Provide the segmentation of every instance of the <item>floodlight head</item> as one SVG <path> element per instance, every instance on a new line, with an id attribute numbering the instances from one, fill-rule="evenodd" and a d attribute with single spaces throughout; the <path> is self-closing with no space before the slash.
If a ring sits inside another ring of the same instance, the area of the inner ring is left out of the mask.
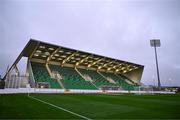
<path id="1" fill-rule="evenodd" d="M 151 47 L 160 47 L 161 46 L 160 41 L 160 39 L 154 39 L 150 40 L 150 43 Z"/>

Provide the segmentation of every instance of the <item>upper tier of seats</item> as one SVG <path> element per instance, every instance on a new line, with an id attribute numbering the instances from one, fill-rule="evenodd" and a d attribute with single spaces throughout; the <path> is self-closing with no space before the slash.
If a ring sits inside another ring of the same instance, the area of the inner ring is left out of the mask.
<path id="1" fill-rule="evenodd" d="M 62 80 L 61 80 L 63 84 L 66 89 L 97 89 L 91 82 L 87 81 L 84 80 L 78 73 L 74 68 L 66 67 L 62 67 L 54 65 L 49 65 L 51 70 L 54 71 L 58 71 L 61 76 L 62 76 Z"/>
<path id="2" fill-rule="evenodd" d="M 58 82 L 56 82 L 58 81 L 50 77 L 46 68 L 44 64 L 39 63 L 31 62 L 32 69 L 35 81 L 38 82 L 44 82 L 49 83 L 51 88 L 61 88 Z"/>
<path id="3" fill-rule="evenodd" d="M 83 75 L 90 75 L 88 76 L 92 78 L 90 79 L 92 79 L 94 84 L 99 87 L 108 86 L 118 86 L 115 84 L 111 83 L 104 78 L 98 73 L 97 72 L 92 70 L 78 69 Z"/>

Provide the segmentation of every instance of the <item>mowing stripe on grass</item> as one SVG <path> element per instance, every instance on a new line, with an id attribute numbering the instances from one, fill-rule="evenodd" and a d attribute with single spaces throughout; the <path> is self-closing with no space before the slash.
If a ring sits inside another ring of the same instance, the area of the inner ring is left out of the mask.
<path id="1" fill-rule="evenodd" d="M 33 99 L 38 101 L 49 105 L 62 110 L 77 116 L 83 118 L 87 120 L 92 120 L 89 118 L 84 116 L 71 111 L 70 111 L 66 109 L 55 105 L 47 102 L 34 97 L 28 95 L 29 98 Z"/>

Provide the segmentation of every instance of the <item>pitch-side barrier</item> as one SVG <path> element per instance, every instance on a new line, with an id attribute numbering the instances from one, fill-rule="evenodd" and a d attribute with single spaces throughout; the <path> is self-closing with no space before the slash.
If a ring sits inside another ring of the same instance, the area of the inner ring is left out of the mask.
<path id="1" fill-rule="evenodd" d="M 119 90 L 89 90 L 75 89 L 71 89 L 67 90 L 63 89 L 47 89 L 31 88 L 8 88 L 6 89 L 0 89 L 0 94 L 6 94 L 21 93 L 83 93 L 81 94 L 85 93 L 83 94 L 98 93 L 111 93 L 109 94 L 113 93 L 111 94 L 116 93 L 120 93 L 118 94 L 123 93 L 121 94 L 125 93 L 140 94 L 175 94 L 175 92 L 161 91 L 135 91 Z"/>

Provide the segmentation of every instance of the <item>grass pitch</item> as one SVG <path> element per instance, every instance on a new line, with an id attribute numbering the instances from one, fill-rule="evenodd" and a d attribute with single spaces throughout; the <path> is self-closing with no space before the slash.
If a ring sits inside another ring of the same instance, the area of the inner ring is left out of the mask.
<path id="1" fill-rule="evenodd" d="M 176 94 L 177 95 L 126 95 L 128 94 L 122 95 L 117 95 L 95 94 L 31 94 L 31 96 L 46 102 L 63 108 L 70 111 L 81 115 L 91 119 L 161 119 L 159 118 L 166 119 L 180 119 L 180 95 Z M 27 94 L 9 94 L 7 95 L 0 95 L 0 119 L 84 119 L 78 116 L 49 105 L 33 99 L 27 96 Z"/>

